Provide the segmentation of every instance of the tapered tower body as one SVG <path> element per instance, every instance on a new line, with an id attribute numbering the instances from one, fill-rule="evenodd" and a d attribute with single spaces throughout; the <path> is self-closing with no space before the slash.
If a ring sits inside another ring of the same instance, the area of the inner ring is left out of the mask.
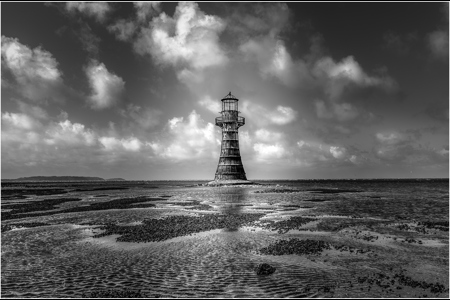
<path id="1" fill-rule="evenodd" d="M 218 126 L 222 128 L 222 139 L 220 157 L 214 181 L 243 180 L 247 180 L 240 154 L 238 134 L 238 129 L 245 124 L 245 118 L 239 116 L 238 105 L 238 99 L 230 93 L 222 99 L 222 107 L 221 116 L 216 118 L 215 123 Z"/>

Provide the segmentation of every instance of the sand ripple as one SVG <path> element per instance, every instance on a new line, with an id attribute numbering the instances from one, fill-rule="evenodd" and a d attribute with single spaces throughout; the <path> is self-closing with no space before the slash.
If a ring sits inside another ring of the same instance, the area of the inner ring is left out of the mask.
<path id="1" fill-rule="evenodd" d="M 8 264 L 2 264 L 2 297 L 79 297 L 83 294 L 102 289 L 135 289 L 150 297 L 310 297 L 320 293 L 319 288 L 334 283 L 329 273 L 300 262 L 293 264 L 291 260 L 282 261 L 269 256 L 255 254 L 254 250 L 269 244 L 273 240 L 267 233 L 259 232 L 215 230 L 191 236 L 181 237 L 163 242 L 140 243 L 138 247 L 129 247 L 132 243 L 115 243 L 111 236 L 98 239 L 86 237 L 85 228 L 61 225 L 44 228 L 33 228 L 12 234 L 6 233 L 4 238 L 10 246 L 4 249 L 4 256 L 8 258 Z M 277 268 L 274 274 L 267 276 L 256 276 L 255 269 L 257 264 L 268 262 Z M 25 246 L 20 252 L 12 249 L 19 249 L 18 244 Z M 76 239 L 77 243 L 62 242 Z M 52 248 L 48 249 L 50 243 Z"/>

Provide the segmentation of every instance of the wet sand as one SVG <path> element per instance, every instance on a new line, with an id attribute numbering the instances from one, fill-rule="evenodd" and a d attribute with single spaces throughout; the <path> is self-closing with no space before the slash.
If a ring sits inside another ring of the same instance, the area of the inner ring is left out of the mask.
<path id="1" fill-rule="evenodd" d="M 436 190 L 419 194 L 427 201 L 408 202 L 409 206 L 402 208 L 408 196 L 408 188 L 387 192 L 371 188 L 337 188 L 320 185 L 300 186 L 270 184 L 259 186 L 210 187 L 180 183 L 159 185 L 122 183 L 122 188 L 109 189 L 105 186 L 60 186 L 64 193 L 55 186 L 6 187 L 10 190 L 2 200 L 2 297 L 87 297 L 110 296 L 133 297 L 405 297 L 427 297 L 448 298 L 449 272 L 448 253 L 448 190 L 436 195 Z M 270 275 L 257 275 L 257 267 L 267 263 L 276 270 Z M 27 195 L 18 190 L 34 189 L 49 189 L 39 194 Z"/>

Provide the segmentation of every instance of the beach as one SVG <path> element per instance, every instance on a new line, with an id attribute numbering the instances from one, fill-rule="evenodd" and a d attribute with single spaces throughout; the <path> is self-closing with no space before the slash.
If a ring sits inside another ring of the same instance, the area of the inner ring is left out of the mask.
<path id="1" fill-rule="evenodd" d="M 2 182 L 2 236 L 1 297 L 153 297 L 218 297 L 222 298 L 287 297 L 426 297 L 449 298 L 448 179 L 398 180 L 335 180 L 253 181 L 251 185 L 207 186 L 205 181 L 39 182 Z"/>

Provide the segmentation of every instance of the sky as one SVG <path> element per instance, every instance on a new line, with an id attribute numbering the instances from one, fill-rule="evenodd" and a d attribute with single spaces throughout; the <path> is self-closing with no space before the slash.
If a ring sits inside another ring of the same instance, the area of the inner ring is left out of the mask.
<path id="1" fill-rule="evenodd" d="M 92 2 L 9 3 L 1 2 L 1 179 L 31 176 L 91 176 L 132 180 L 212 180 L 219 161 L 221 130 L 214 122 L 221 109 L 220 100 L 230 92 L 239 99 L 239 111 L 247 123 L 239 129 L 240 152 L 248 180 L 266 179 L 449 178 L 449 2 L 375 3 L 291 3 L 265 2 L 261 3 L 151 2 L 122 3 Z"/>

